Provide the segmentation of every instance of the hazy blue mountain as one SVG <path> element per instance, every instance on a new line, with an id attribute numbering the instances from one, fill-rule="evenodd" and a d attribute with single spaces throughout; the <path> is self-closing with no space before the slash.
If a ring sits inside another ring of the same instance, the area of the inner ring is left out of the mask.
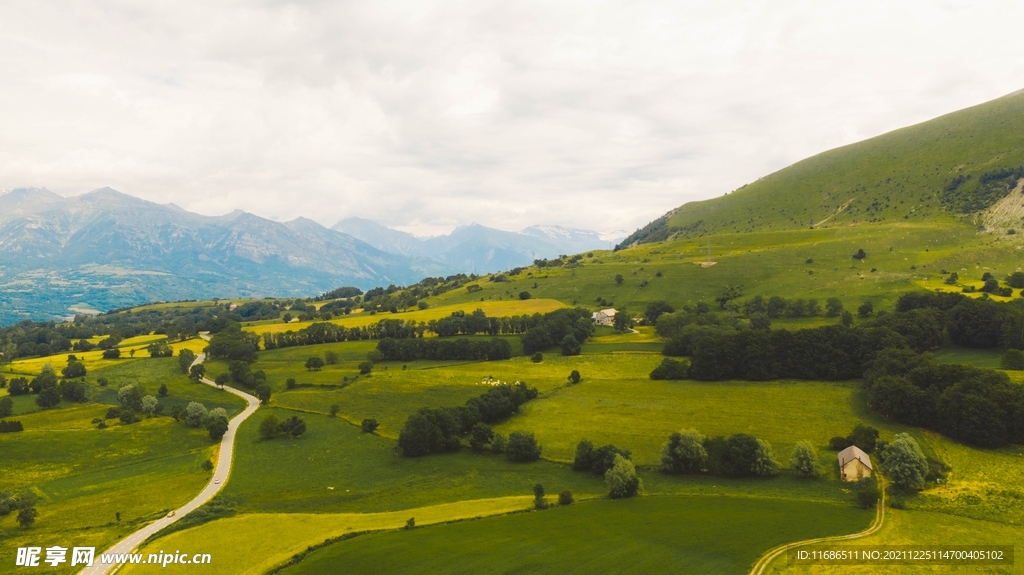
<path id="1" fill-rule="evenodd" d="M 330 229 L 341 232 L 361 240 L 372 246 L 385 252 L 410 256 L 427 257 L 427 252 L 422 240 L 411 234 L 385 227 L 371 220 L 355 217 L 351 217 L 338 222 Z"/>
<path id="2" fill-rule="evenodd" d="M 159 205 L 106 188 L 66 199 L 44 189 L 17 189 L 0 196 L 0 324 L 30 316 L 36 318 L 67 316 L 72 305 L 102 310 L 150 301 L 212 297 L 310 296 L 344 284 L 366 288 L 393 283 L 404 284 L 448 271 L 446 267 L 422 258 L 412 258 L 381 251 L 357 239 L 302 218 L 282 224 L 239 211 L 220 217 L 201 216 L 172 205 Z"/>
<path id="3" fill-rule="evenodd" d="M 407 233 L 391 229 L 369 220 L 358 218 L 350 218 L 339 222 L 332 229 L 351 235 L 383 251 L 396 254 L 428 258 L 451 270 L 466 273 L 488 273 L 530 264 L 534 259 L 555 257 L 562 254 L 572 254 L 589 250 L 610 248 L 609 243 L 603 240 L 597 232 L 552 226 L 534 226 L 519 232 L 504 231 L 476 224 L 458 227 L 450 234 L 421 239 Z"/>

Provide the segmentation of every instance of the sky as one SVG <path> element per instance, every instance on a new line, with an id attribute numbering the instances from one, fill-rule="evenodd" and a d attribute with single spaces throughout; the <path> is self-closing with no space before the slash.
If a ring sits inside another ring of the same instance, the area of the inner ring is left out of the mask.
<path id="1" fill-rule="evenodd" d="M 129 194 L 212 216 L 240 209 L 283 222 L 303 215 L 328 226 L 353 215 L 426 236 L 474 222 L 512 231 L 536 224 L 627 232 L 684 203 L 722 195 L 805 157 L 1024 89 L 1024 50 L 1020 50 L 1024 3 L 1016 1 L 765 1 L 579 2 L 273 1 L 137 1 L 0 2 L 0 189 L 41 186 L 66 196 L 108 186 Z"/>

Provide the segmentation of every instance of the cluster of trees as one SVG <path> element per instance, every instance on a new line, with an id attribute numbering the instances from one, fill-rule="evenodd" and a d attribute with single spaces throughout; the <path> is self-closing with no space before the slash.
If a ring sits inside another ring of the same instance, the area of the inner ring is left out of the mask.
<path id="1" fill-rule="evenodd" d="M 879 431 L 874 427 L 857 424 L 848 436 L 844 437 L 837 436 L 830 439 L 829 444 L 829 448 L 835 451 L 840 451 L 852 445 L 857 447 L 866 453 L 873 453 L 878 446 L 879 440 Z"/>
<path id="2" fill-rule="evenodd" d="M 242 331 L 238 324 L 232 324 L 225 329 L 213 335 L 210 340 L 207 352 L 211 358 L 218 358 L 233 361 L 241 361 L 251 363 L 256 360 L 259 349 L 260 336 L 251 332 Z"/>
<path id="3" fill-rule="evenodd" d="M 264 349 L 272 349 L 317 344 L 389 338 L 398 339 L 422 338 L 426 332 L 430 332 L 440 337 L 483 334 L 490 335 L 504 335 L 525 334 L 531 329 L 547 325 L 553 319 L 541 314 L 523 315 L 503 317 L 489 317 L 481 310 L 477 309 L 469 315 L 462 311 L 453 312 L 451 316 L 427 322 L 408 320 L 387 319 L 365 326 L 346 327 L 330 323 L 315 323 L 301 330 L 263 335 Z M 549 347 L 560 343 L 565 334 L 560 331 L 556 335 L 562 336 L 559 340 L 544 346 Z M 582 330 L 578 333 L 574 332 L 574 338 L 583 334 Z M 585 335 L 591 335 L 588 327 Z M 589 318 L 589 312 L 584 314 Z"/>
<path id="4" fill-rule="evenodd" d="M 604 477 L 609 490 L 609 497 L 614 498 L 623 498 L 632 497 L 643 490 L 642 481 L 638 476 L 634 465 L 631 459 L 631 452 L 627 449 L 622 449 L 610 444 L 595 448 L 589 440 L 581 440 L 576 448 L 573 464 L 573 469 L 577 471 L 583 471 Z"/>
<path id="5" fill-rule="evenodd" d="M 964 365 L 936 363 L 929 354 L 917 354 L 909 350 L 891 349 L 881 352 L 864 373 L 870 406 L 877 411 L 900 422 L 932 429 L 968 443 L 985 447 L 995 447 L 1011 443 L 1024 443 L 1024 387 L 1012 383 L 1006 373 Z"/>
<path id="6" fill-rule="evenodd" d="M 539 457 L 540 449 L 530 433 L 528 438 L 518 436 L 514 446 L 511 435 L 507 443 L 502 438 L 500 447 L 493 445 L 499 436 L 491 432 L 489 426 L 504 420 L 516 413 L 522 404 L 537 397 L 538 389 L 528 387 L 524 381 L 513 384 L 501 384 L 494 386 L 485 393 L 467 401 L 464 406 L 456 407 L 423 408 L 408 418 L 399 435 L 398 445 L 404 455 L 416 457 L 433 453 L 458 451 L 461 447 L 461 438 L 472 432 L 471 446 L 481 449 L 489 443 L 494 451 L 504 451 L 512 460 L 531 460 Z M 536 457 L 531 456 L 536 450 Z"/>
<path id="7" fill-rule="evenodd" d="M 9 491 L 0 491 L 0 518 L 5 517 L 16 511 L 17 511 L 17 520 L 20 526 L 26 529 L 31 527 L 34 523 L 38 513 L 35 507 L 36 501 L 36 496 L 28 490 L 18 493 L 13 493 Z"/>
<path id="8" fill-rule="evenodd" d="M 902 433 L 895 436 L 894 440 L 883 447 L 880 451 L 880 455 L 883 471 L 896 487 L 905 490 L 914 490 L 923 488 L 929 473 L 929 465 L 926 457 L 917 442 L 908 434 Z"/>
<path id="9" fill-rule="evenodd" d="M 8 421 L 0 419 L 0 433 L 20 432 L 24 430 L 23 424 L 19 421 L 15 420 Z"/>
<path id="10" fill-rule="evenodd" d="M 399 339 L 387 338 L 379 341 L 376 350 L 382 354 L 384 360 L 393 361 L 411 361 L 419 359 L 440 360 L 499 360 L 512 358 L 512 348 L 507 340 L 496 338 L 487 340 L 466 338 L 449 340 L 431 338 L 425 339 Z"/>
<path id="11" fill-rule="evenodd" d="M 1014 168 L 1001 168 L 984 173 L 976 180 L 972 181 L 972 175 L 959 175 L 952 179 L 943 190 L 940 200 L 946 207 L 962 213 L 969 213 L 984 210 L 1008 194 L 1024 174 L 1024 166 Z"/>
<path id="12" fill-rule="evenodd" d="M 590 312 L 583 308 L 566 308 L 542 315 L 536 324 L 526 330 L 521 337 L 525 355 L 530 355 L 557 345 L 561 347 L 564 355 L 577 355 L 582 345 L 593 333 L 594 327 Z"/>
<path id="13" fill-rule="evenodd" d="M 904 312 L 915 310 L 935 310 L 936 315 L 953 343 L 974 348 L 1001 348 L 1024 349 L 1024 300 L 1003 303 L 983 298 L 975 299 L 956 293 L 911 293 L 901 296 L 897 302 L 897 312 Z"/>
<path id="14" fill-rule="evenodd" d="M 696 345 L 691 358 L 689 377 L 700 380 L 744 379 L 751 380 L 770 380 L 784 377 L 835 381 L 861 377 L 864 365 L 873 359 L 879 350 L 906 347 L 902 337 L 891 330 L 883 328 L 849 328 L 835 325 L 792 332 L 781 330 L 767 332 L 754 330 L 723 334 L 703 339 Z"/>
<path id="15" fill-rule="evenodd" d="M 650 378 L 654 380 L 678 380 L 687 379 L 689 375 L 690 365 L 686 360 L 674 360 L 669 358 L 665 358 L 660 365 L 655 368 L 650 374 Z"/>
<path id="16" fill-rule="evenodd" d="M 10 397 L 6 396 L 4 397 L 0 397 L 0 417 L 7 417 L 13 414 L 13 401 Z"/>
<path id="17" fill-rule="evenodd" d="M 55 407 L 60 404 L 62 399 L 80 403 L 87 401 L 89 397 L 89 388 L 82 380 L 77 381 L 68 377 L 81 378 L 85 376 L 85 368 L 73 355 L 68 358 L 68 367 L 63 370 L 65 377 L 59 380 L 54 369 L 50 364 L 44 365 L 39 375 L 35 377 L 30 381 L 23 377 L 12 378 L 9 382 L 0 377 L 4 384 L 8 386 L 8 395 L 15 396 L 33 394 L 37 395 L 36 403 L 40 408 L 47 409 Z"/>
<path id="18" fill-rule="evenodd" d="M 690 473 L 704 473 L 736 477 L 751 476 L 773 476 L 779 473 L 780 466 L 775 459 L 771 446 L 767 442 L 742 433 L 732 435 L 727 438 L 722 436 L 706 437 L 693 429 L 672 433 L 662 449 L 662 471 L 673 474 Z"/>
<path id="19" fill-rule="evenodd" d="M 296 439 L 305 433 L 307 429 L 304 419 L 297 416 L 292 416 L 282 421 L 278 419 L 276 415 L 272 414 L 267 414 L 260 423 L 259 432 L 261 439 L 265 440 L 269 440 L 279 436 L 284 435 L 292 439 Z"/>
<path id="20" fill-rule="evenodd" d="M 741 307 L 743 314 L 752 319 L 756 315 L 761 314 L 773 319 L 780 318 L 791 318 L 814 317 L 821 315 L 822 310 L 817 299 L 789 299 L 779 296 L 772 296 L 768 298 L 758 295 L 744 302 Z M 829 317 L 837 317 L 843 312 L 843 303 L 837 298 L 831 298 L 826 302 L 825 315 Z"/>
<path id="21" fill-rule="evenodd" d="M 127 425 L 139 421 L 139 413 L 151 417 L 161 414 L 165 408 L 154 395 L 148 395 L 140 385 L 134 384 L 124 384 L 119 387 L 117 393 L 117 399 L 122 408 L 111 408 L 108 412 L 108 419 L 118 418 L 123 424 Z"/>

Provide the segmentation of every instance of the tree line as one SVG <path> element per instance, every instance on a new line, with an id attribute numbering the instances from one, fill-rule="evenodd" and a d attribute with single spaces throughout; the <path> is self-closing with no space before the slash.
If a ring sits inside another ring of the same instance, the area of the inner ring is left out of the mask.
<path id="1" fill-rule="evenodd" d="M 527 386 L 525 382 L 510 384 L 501 384 L 494 386 L 482 395 L 468 400 L 464 406 L 454 407 L 423 408 L 408 418 L 399 435 L 398 445 L 403 455 L 413 457 L 435 453 L 459 451 L 462 445 L 461 438 L 473 433 L 474 449 L 495 441 L 495 436 L 488 426 L 502 421 L 516 413 L 522 404 L 537 397 L 539 390 Z M 517 440 L 515 447 L 508 443 L 501 446 L 512 460 L 533 460 L 540 456 L 540 448 L 525 439 Z M 484 441 L 477 441 L 478 437 Z"/>
<path id="2" fill-rule="evenodd" d="M 909 350 L 893 349 L 882 351 L 864 373 L 870 407 L 878 412 L 899 422 L 932 429 L 959 440 L 983 447 L 996 447 L 1011 443 L 1024 443 L 1024 387 L 1013 383 L 1004 372 L 964 365 L 938 363 L 928 354 L 917 354 Z"/>
<path id="3" fill-rule="evenodd" d="M 511 359 L 513 349 L 507 340 L 495 338 L 490 340 L 474 339 L 463 339 L 445 340 L 433 338 L 423 339 L 403 339 L 385 338 L 378 342 L 377 349 L 386 361 L 412 361 L 420 359 L 433 360 L 496 360 Z"/>

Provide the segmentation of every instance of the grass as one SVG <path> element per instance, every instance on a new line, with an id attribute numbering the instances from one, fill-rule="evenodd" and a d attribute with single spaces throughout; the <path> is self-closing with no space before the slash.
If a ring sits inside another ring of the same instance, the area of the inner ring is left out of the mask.
<path id="1" fill-rule="evenodd" d="M 938 362 L 945 363 L 952 363 L 972 365 L 977 367 L 999 369 L 1002 351 L 995 349 L 979 349 L 956 346 L 947 346 L 931 352 Z"/>
<path id="2" fill-rule="evenodd" d="M 449 502 L 531 494 L 533 485 L 539 482 L 559 491 L 567 488 L 580 493 L 601 494 L 605 489 L 602 479 L 573 472 L 565 466 L 551 463 L 514 464 L 495 454 L 478 455 L 467 450 L 461 453 L 418 458 L 404 458 L 394 455 L 395 440 L 359 432 L 358 428 L 340 419 L 311 414 L 303 415 L 309 431 L 297 440 L 279 439 L 259 442 L 257 431 L 265 412 L 271 412 L 282 418 L 296 414 L 287 410 L 264 409 L 243 424 L 239 432 L 233 475 L 223 494 L 238 501 L 238 511 L 279 513 L 296 512 L 384 512 Z"/>
<path id="3" fill-rule="evenodd" d="M 348 327 L 365 326 L 387 319 L 423 322 L 450 316 L 453 312 L 460 311 L 470 313 L 477 309 L 482 309 L 489 317 L 500 317 L 549 312 L 566 306 L 559 301 L 548 299 L 540 299 L 520 300 L 516 299 L 503 301 L 468 301 L 455 305 L 443 305 L 422 310 L 403 311 L 396 314 L 388 313 L 359 313 L 336 318 L 329 322 Z M 314 322 L 298 322 L 288 323 L 279 322 L 249 325 L 246 330 L 260 334 L 265 333 L 278 333 L 288 331 L 297 331 L 310 325 Z"/>
<path id="4" fill-rule="evenodd" d="M 125 383 L 142 384 L 147 393 L 155 394 L 160 384 L 166 384 L 170 393 L 160 401 L 168 407 L 176 402 L 201 401 L 210 408 L 223 407 L 233 414 L 244 408 L 244 402 L 234 396 L 193 382 L 179 372 L 176 358 L 148 358 L 120 361 L 89 375 L 95 400 L 108 403 L 70 404 L 64 401 L 58 409 L 36 410 L 33 395 L 14 397 L 17 417 L 25 427 L 25 432 L 0 435 L 0 491 L 30 489 L 39 497 L 37 525 L 26 531 L 16 526 L 14 514 L 0 519 L 0 556 L 11 556 L 16 547 L 28 545 L 86 545 L 104 548 L 131 531 L 191 499 L 209 479 L 209 473 L 201 469 L 202 462 L 212 458 L 215 449 L 205 429 L 190 429 L 168 417 L 144 418 L 140 423 L 124 426 L 116 420 L 107 420 L 108 429 L 97 429 L 94 419 L 103 419 L 111 403 L 116 405 L 116 387 Z M 102 375 L 111 382 L 105 389 L 95 385 L 93 378 Z M 116 512 L 121 512 L 121 522 L 115 520 Z"/>
<path id="5" fill-rule="evenodd" d="M 497 427 L 503 434 L 517 429 L 534 432 L 544 448 L 544 457 L 564 461 L 571 461 L 577 442 L 586 438 L 598 445 L 608 443 L 631 449 L 637 462 L 644 465 L 659 464 L 661 446 L 672 432 L 693 427 L 706 435 L 726 435 L 743 432 L 770 442 L 778 459 L 786 461 L 796 441 L 806 439 L 821 447 L 821 458 L 835 456 L 824 449 L 830 437 L 847 434 L 857 423 L 869 423 L 890 434 L 906 429 L 879 419 L 866 410 L 858 382 L 827 383 L 800 381 L 744 382 L 653 381 L 646 376 L 661 360 L 661 356 L 638 354 L 602 354 L 568 358 L 557 356 L 547 358 L 536 370 L 544 370 L 549 378 L 556 381 L 561 374 L 577 368 L 583 377 L 581 384 L 562 387 L 524 406 L 520 415 Z M 546 381 L 534 374 L 530 381 Z"/>
<path id="6" fill-rule="evenodd" d="M 233 574 L 260 574 L 288 560 L 297 553 L 325 540 L 357 532 L 398 529 L 412 516 L 419 526 L 526 510 L 533 507 L 533 496 L 514 496 L 501 498 L 467 501 L 382 513 L 325 513 L 249 514 L 216 521 L 188 530 L 172 534 L 143 547 L 141 553 L 159 553 L 163 550 L 188 549 L 192 552 L 210 552 L 214 560 L 208 565 L 190 567 L 200 573 L 224 573 L 228 564 Z M 260 544 L 260 553 L 254 553 L 244 540 L 273 533 Z M 156 572 L 160 568 L 133 566 L 121 571 L 126 574 Z"/>
<path id="7" fill-rule="evenodd" d="M 126 427 L 114 422 L 108 429 L 98 430 L 90 421 L 105 414 L 106 406 L 84 405 L 64 409 L 44 411 L 19 417 L 26 429 L 23 433 L 0 434 L 0 490 L 31 489 L 39 498 L 39 515 L 32 529 L 24 530 L 17 526 L 14 514 L 0 519 L 0 557 L 12 557 L 16 548 L 29 545 L 68 545 L 105 547 L 149 521 L 186 502 L 202 488 L 209 476 L 199 465 L 212 457 L 213 447 L 205 431 L 187 428 L 166 417 L 147 419 Z M 115 512 L 121 512 L 121 522 L 115 520 Z M 74 571 L 66 566 L 61 572 Z"/>
<path id="8" fill-rule="evenodd" d="M 407 531 L 370 534 L 331 544 L 310 554 L 305 560 L 282 571 L 290 575 L 334 573 L 341 564 L 350 572 L 377 572 L 385 566 L 388 573 L 472 573 L 491 572 L 514 573 L 743 573 L 762 551 L 782 542 L 813 536 L 851 532 L 864 528 L 871 520 L 870 514 L 848 506 L 817 503 L 717 497 L 701 498 L 674 496 L 615 501 L 602 499 L 537 512 L 496 517 Z"/>
<path id="9" fill-rule="evenodd" d="M 114 366 L 125 364 L 136 359 L 148 359 L 150 355 L 144 350 L 148 344 L 137 344 L 127 347 L 123 344 L 118 346 L 122 354 L 121 359 L 103 359 L 103 350 L 95 350 L 87 352 L 67 352 L 43 357 L 20 359 L 4 365 L 0 370 L 8 379 L 13 376 L 26 376 L 33 377 L 39 374 L 45 365 L 50 365 L 59 372 L 68 364 L 68 355 L 73 355 L 84 364 L 90 375 L 95 371 Z M 182 349 L 190 349 L 199 354 L 208 344 L 201 339 L 195 338 L 170 344 L 176 355 Z M 136 351 L 135 358 L 130 355 L 132 349 Z M 139 336 L 142 338 L 153 338 L 154 336 Z M 155 336 L 159 340 L 166 336 Z"/>
<path id="10" fill-rule="evenodd" d="M 889 509 L 886 513 L 885 523 L 880 531 L 867 537 L 851 541 L 850 545 L 1016 545 L 1019 550 L 1019 542 L 1024 539 L 1024 527 L 1020 526 L 931 512 L 914 510 L 907 511 Z M 953 572 L 1002 574 L 1011 573 L 1024 573 L 1024 562 L 1017 560 L 1012 567 L 987 565 L 963 566 L 936 565 L 930 566 L 893 564 L 882 567 L 878 565 L 815 565 L 787 566 L 785 553 L 767 568 L 765 574 L 859 575 L 883 572 L 915 574 L 926 573 L 948 573 Z"/>

